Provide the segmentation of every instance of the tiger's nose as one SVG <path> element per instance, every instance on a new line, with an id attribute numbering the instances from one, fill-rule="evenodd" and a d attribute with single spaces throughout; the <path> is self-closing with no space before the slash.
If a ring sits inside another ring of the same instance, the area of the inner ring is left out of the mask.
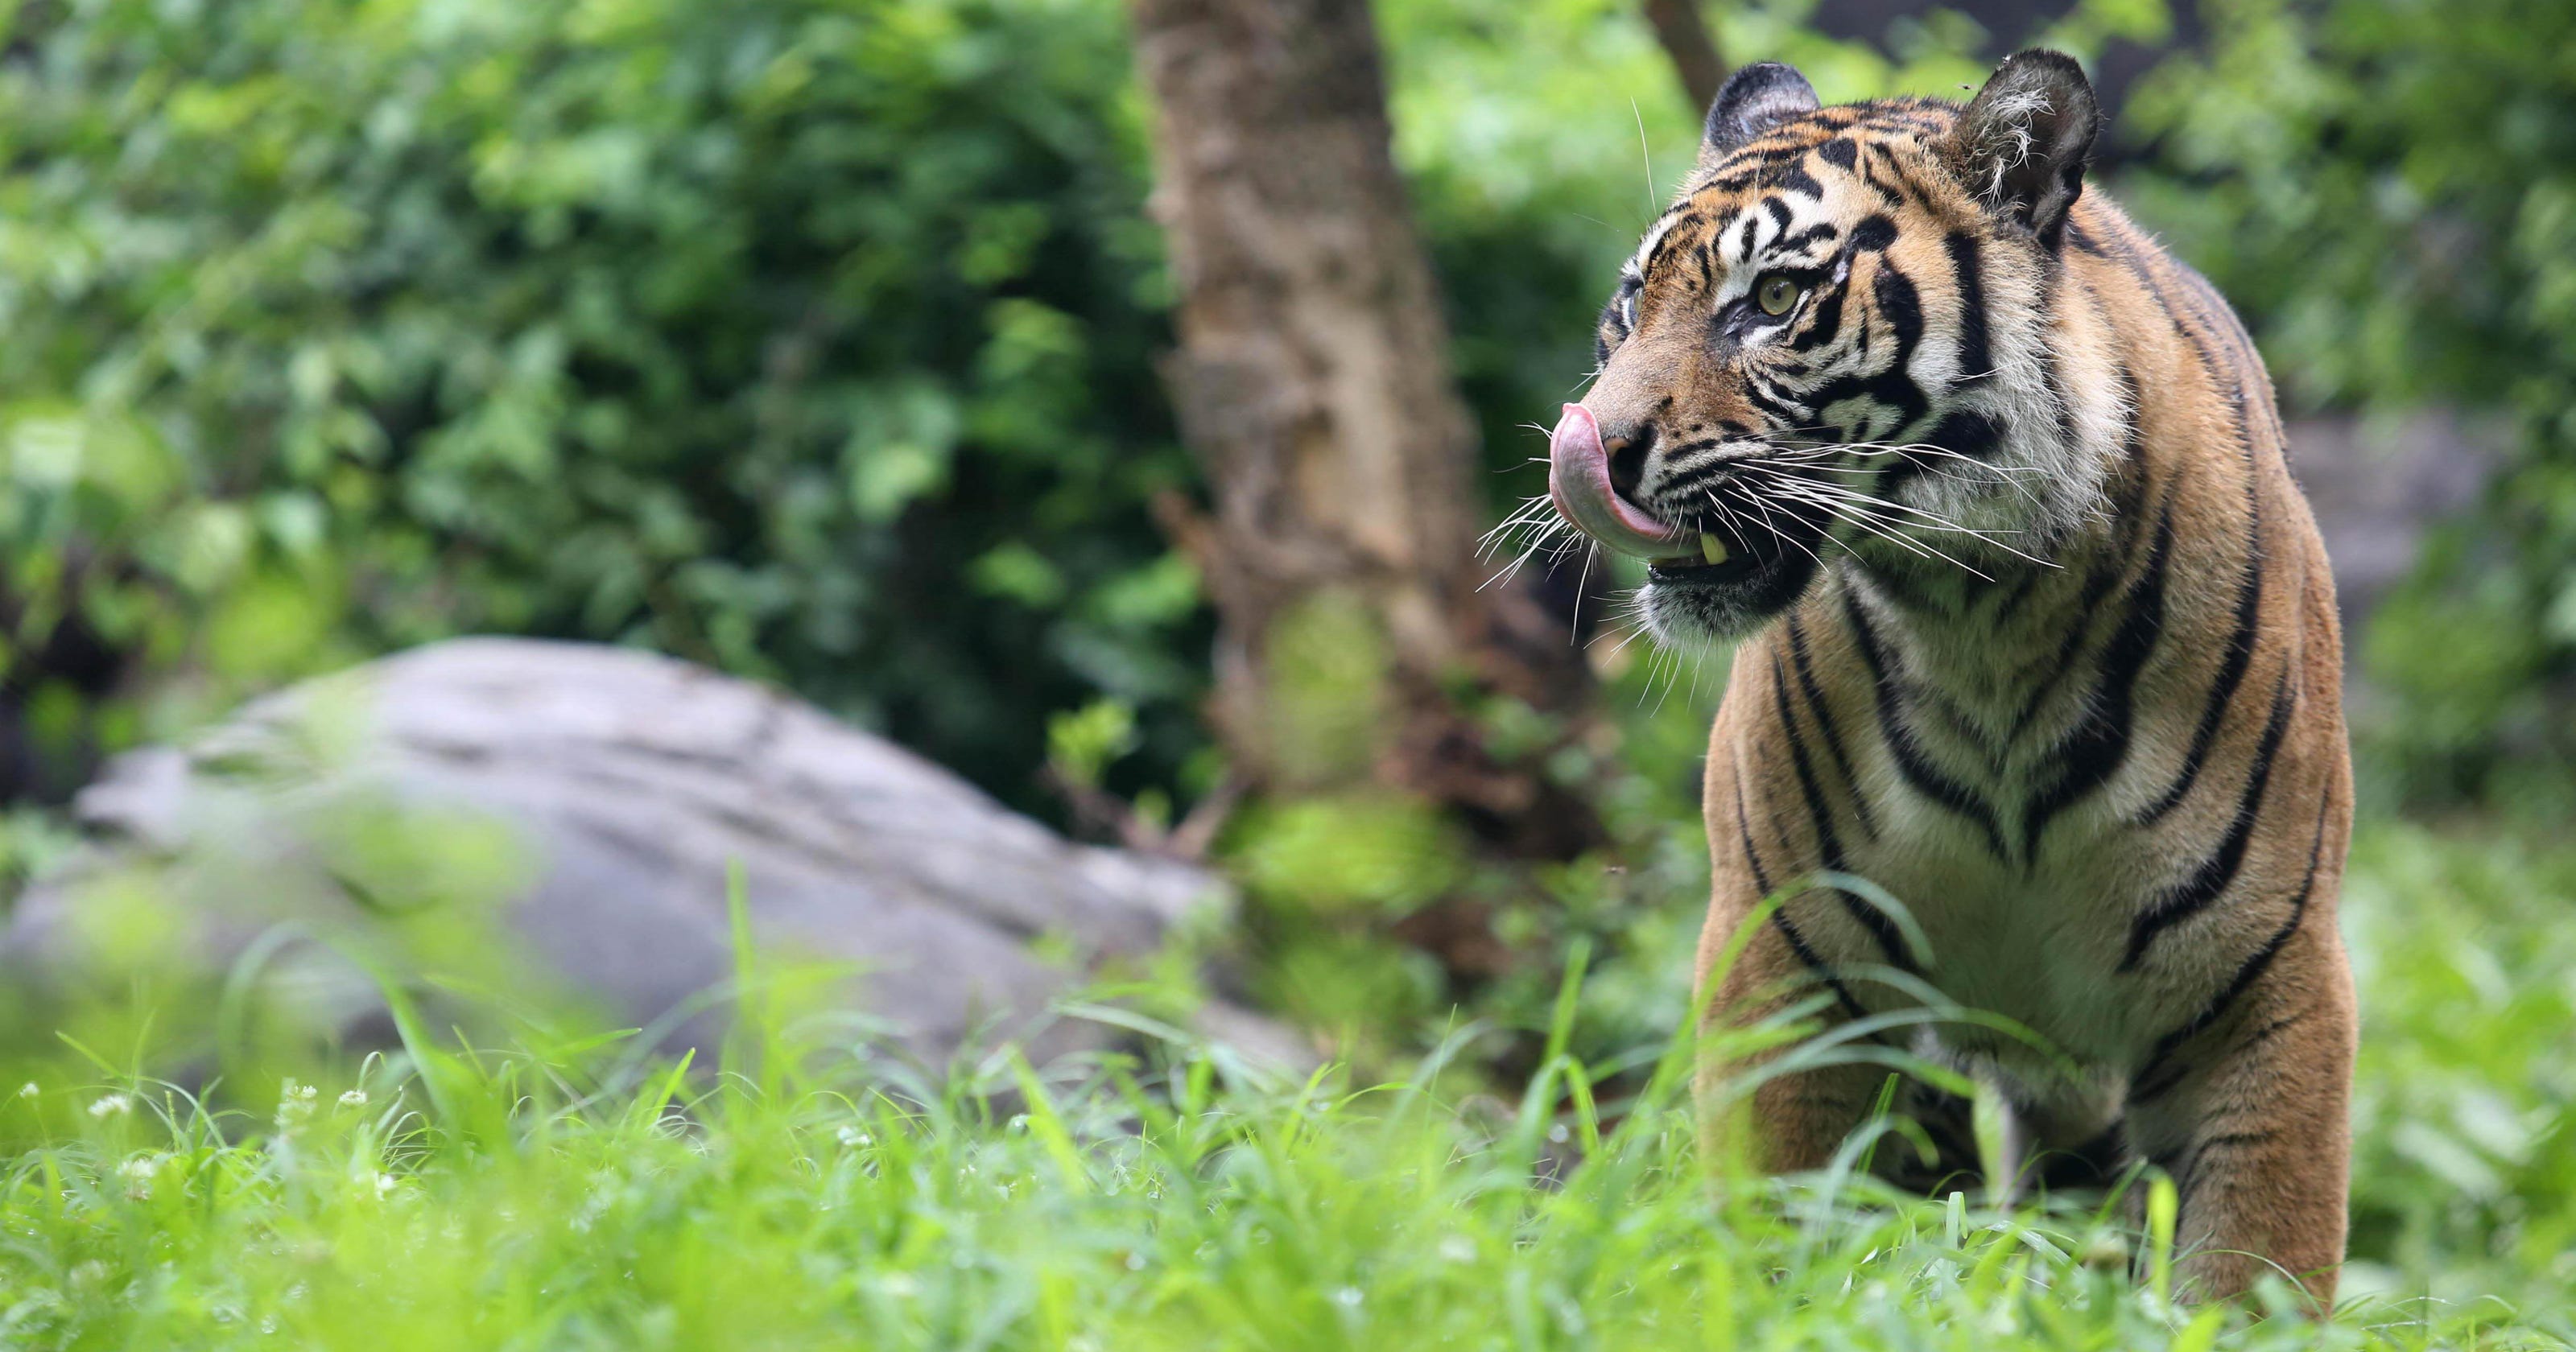
<path id="1" fill-rule="evenodd" d="M 1640 558 L 1673 557 L 1685 552 L 1686 533 L 1650 515 L 1613 490 L 1610 472 L 1611 458 L 1594 415 L 1582 404 L 1568 403 L 1550 439 L 1550 498 L 1565 521 L 1593 540 L 1617 552 Z"/>
<path id="2" fill-rule="evenodd" d="M 1603 444 L 1608 456 L 1611 486 L 1618 495 L 1633 502 L 1643 477 L 1647 461 L 1658 436 L 1656 427 L 1650 422 L 1610 432 L 1604 436 Z"/>

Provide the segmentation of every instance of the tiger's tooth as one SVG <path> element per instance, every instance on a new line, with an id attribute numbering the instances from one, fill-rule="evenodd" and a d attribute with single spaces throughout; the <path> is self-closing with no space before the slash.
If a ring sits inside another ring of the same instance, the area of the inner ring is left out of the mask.
<path id="1" fill-rule="evenodd" d="M 1700 553 L 1706 563 L 1713 565 L 1725 562 L 1729 555 L 1727 547 L 1720 538 L 1712 534 L 1703 533 L 1699 538 Z"/>

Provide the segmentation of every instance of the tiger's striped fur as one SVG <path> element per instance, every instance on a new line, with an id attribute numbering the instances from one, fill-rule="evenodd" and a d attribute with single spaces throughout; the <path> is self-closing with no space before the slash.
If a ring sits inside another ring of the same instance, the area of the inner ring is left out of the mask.
<path id="1" fill-rule="evenodd" d="M 1928 952 L 1866 898 L 1817 884 L 1770 913 L 1715 992 L 1710 1019 L 1745 1019 L 1822 986 L 1836 1020 L 1916 1006 L 1889 968 L 2034 1030 L 2064 1058 L 2044 1057 L 1982 1025 L 1943 1024 L 1900 1036 L 2002 1092 L 2031 1148 L 2081 1162 L 2144 1157 L 2177 1180 L 2188 1273 L 2202 1296 L 2233 1296 L 2274 1265 L 2330 1304 L 2343 1247 L 2354 1007 L 2335 911 L 2351 809 L 2333 590 L 2317 530 L 2290 473 L 2266 371 L 2223 299 L 2081 182 L 2096 122 L 2091 92 L 2072 60 L 2041 51 L 2012 57 L 1969 105 L 1902 99 L 1823 108 L 1795 71 L 1767 64 L 1738 73 L 1712 111 L 1702 164 L 1630 262 L 1602 323 L 1600 376 L 1560 429 L 1554 467 L 1559 507 L 1608 543 L 1661 558 L 1643 602 L 1662 638 L 1740 637 L 1707 763 L 1704 800 L 1716 885 L 1700 954 L 1703 976 L 1767 895 L 1821 870 L 1867 877 L 1907 903 Z M 1874 1107 L 1885 1072 L 1854 1066 L 1773 1078 L 1711 1132 L 1773 1171 L 1820 1166 Z M 1779 273 L 1798 297 L 1775 317 L 1752 294 Z M 1728 546 L 1723 565 L 1701 562 L 1695 533 Z"/>

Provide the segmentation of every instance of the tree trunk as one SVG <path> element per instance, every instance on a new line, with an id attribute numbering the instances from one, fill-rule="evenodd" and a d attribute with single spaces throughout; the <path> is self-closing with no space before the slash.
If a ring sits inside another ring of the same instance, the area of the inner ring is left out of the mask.
<path id="1" fill-rule="evenodd" d="M 1696 0 L 1643 0 L 1644 14 L 1670 58 L 1693 108 L 1704 115 L 1714 102 L 1729 69 L 1707 25 Z"/>
<path id="2" fill-rule="evenodd" d="M 1390 787 L 1458 809 L 1506 852 L 1563 856 L 1593 839 L 1590 813 L 1550 788 L 1533 765 L 1499 763 L 1479 733 L 1473 706 L 1495 694 L 1568 715 L 1586 707 L 1591 678 L 1563 625 L 1520 586 L 1481 587 L 1492 570 L 1475 556 L 1481 520 L 1474 425 L 1452 381 L 1441 300 L 1392 159 L 1379 51 L 1366 0 L 1134 0 L 1141 71 L 1158 108 L 1155 214 L 1165 229 L 1178 292 L 1177 347 L 1164 368 L 1184 437 L 1205 468 L 1214 513 L 1167 502 L 1165 520 L 1201 568 L 1221 623 L 1214 722 L 1239 774 L 1271 793 Z"/>

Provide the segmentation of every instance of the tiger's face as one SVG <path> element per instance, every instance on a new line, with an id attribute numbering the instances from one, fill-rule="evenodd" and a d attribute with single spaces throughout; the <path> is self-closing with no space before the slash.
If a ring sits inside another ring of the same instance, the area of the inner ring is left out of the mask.
<path id="1" fill-rule="evenodd" d="M 1803 76 L 1773 63 L 1740 71 L 1712 107 L 1699 168 L 1626 265 L 1598 326 L 1598 380 L 1557 426 L 1551 450 L 1551 491 L 1561 515 L 1600 544 L 1651 561 L 1642 614 L 1662 639 L 1737 638 L 1794 604 L 1828 567 L 1986 575 L 2033 557 L 2096 506 L 2120 440 L 2118 383 L 2071 374 L 2101 368 L 2047 311 L 2045 283 L 2094 133 L 2090 99 L 2051 108 L 2059 67 L 2017 56 L 1968 107 L 1914 99 L 1822 108 Z"/>

